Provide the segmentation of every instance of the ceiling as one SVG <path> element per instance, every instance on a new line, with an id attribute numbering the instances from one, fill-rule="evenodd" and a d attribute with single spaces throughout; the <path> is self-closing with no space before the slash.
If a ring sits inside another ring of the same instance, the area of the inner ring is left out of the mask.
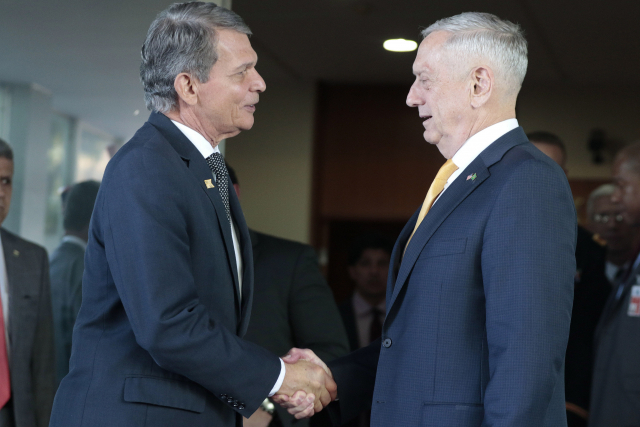
<path id="1" fill-rule="evenodd" d="M 525 30 L 529 44 L 529 69 L 525 84 L 594 86 L 640 86 L 636 75 L 640 65 L 640 2 L 635 0 L 580 0 L 450 0 L 437 2 L 424 0 L 233 0 L 233 9 L 242 16 L 254 32 L 252 43 L 259 56 L 258 68 L 268 84 L 294 80 L 368 84 L 411 84 L 411 66 L 415 53 L 388 53 L 381 48 L 383 40 L 400 37 L 419 40 L 419 30 L 440 18 L 466 11 L 486 11 L 519 23 Z M 129 138 L 147 117 L 138 75 L 139 51 L 149 25 L 157 13 L 171 4 L 165 0 L 0 0 L 0 82 L 17 83 L 37 83 L 52 92 L 54 108 L 59 112 L 77 117 L 120 138 Z"/>

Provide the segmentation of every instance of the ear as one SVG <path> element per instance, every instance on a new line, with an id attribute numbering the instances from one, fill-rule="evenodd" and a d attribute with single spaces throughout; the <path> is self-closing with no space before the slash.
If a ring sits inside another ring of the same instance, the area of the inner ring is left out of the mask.
<path id="1" fill-rule="evenodd" d="M 471 96 L 471 105 L 475 108 L 480 108 L 488 101 L 492 93 L 494 80 L 494 76 L 492 70 L 487 67 L 478 67 L 471 71 L 471 79 L 473 84 L 473 88 Z"/>
<path id="2" fill-rule="evenodd" d="M 174 83 L 174 88 L 176 91 L 179 99 L 186 103 L 188 105 L 193 105 L 197 104 L 198 86 L 199 81 L 189 74 L 185 73 L 181 73 L 176 76 Z"/>

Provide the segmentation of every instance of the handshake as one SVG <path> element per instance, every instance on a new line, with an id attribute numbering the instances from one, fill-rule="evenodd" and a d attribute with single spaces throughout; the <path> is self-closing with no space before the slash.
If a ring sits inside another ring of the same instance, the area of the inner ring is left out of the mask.
<path id="1" fill-rule="evenodd" d="M 311 417 L 314 413 L 319 412 L 337 397 L 337 386 L 327 365 L 310 350 L 293 348 L 281 359 L 285 362 L 286 373 L 282 386 L 271 399 L 279 404 L 298 419 Z"/>

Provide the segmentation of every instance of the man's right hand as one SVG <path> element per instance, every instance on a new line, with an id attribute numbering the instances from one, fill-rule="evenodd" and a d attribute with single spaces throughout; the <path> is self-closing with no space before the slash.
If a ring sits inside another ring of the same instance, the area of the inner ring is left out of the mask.
<path id="1" fill-rule="evenodd" d="M 325 407 L 337 396 L 337 386 L 329 374 L 320 366 L 312 362 L 301 359 L 293 363 L 285 363 L 285 377 L 282 385 L 274 397 L 278 401 L 277 397 L 282 397 L 281 401 L 288 401 L 290 397 L 297 393 L 298 396 L 304 395 L 309 409 L 308 411 L 301 411 L 295 414 L 296 418 L 304 418 L 322 410 Z"/>

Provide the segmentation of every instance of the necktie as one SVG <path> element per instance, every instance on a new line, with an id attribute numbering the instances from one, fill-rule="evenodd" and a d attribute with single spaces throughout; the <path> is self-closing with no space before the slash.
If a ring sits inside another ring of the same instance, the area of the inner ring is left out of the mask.
<path id="1" fill-rule="evenodd" d="M 447 181 L 458 168 L 452 160 L 448 159 L 440 169 L 432 183 L 428 191 L 415 226 L 411 235 L 407 242 L 407 246 L 413 236 L 421 223 L 426 216 L 431 207 L 441 192 L 442 192 Z"/>
<path id="2" fill-rule="evenodd" d="M 372 307 L 371 311 L 372 319 L 370 328 L 369 343 L 373 342 L 375 340 L 381 336 L 382 332 L 382 320 L 383 312 L 376 307 Z"/>
<path id="3" fill-rule="evenodd" d="M 0 298 L 0 409 L 4 407 L 9 400 L 11 393 L 9 365 L 5 336 L 5 327 L 1 296 Z"/>
<path id="4" fill-rule="evenodd" d="M 228 173 L 223 156 L 219 152 L 215 152 L 207 157 L 206 160 L 210 168 L 215 174 L 218 187 L 226 212 L 227 217 L 230 222 L 229 192 L 228 183 Z"/>

